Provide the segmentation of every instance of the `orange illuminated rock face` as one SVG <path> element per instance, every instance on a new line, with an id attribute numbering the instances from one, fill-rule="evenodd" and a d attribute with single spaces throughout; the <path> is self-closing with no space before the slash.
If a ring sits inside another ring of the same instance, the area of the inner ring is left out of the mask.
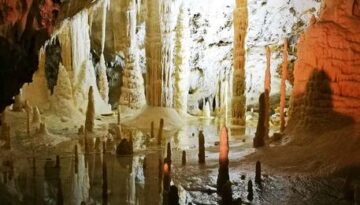
<path id="1" fill-rule="evenodd" d="M 352 121 L 360 122 L 360 29 L 359 0 L 326 0 L 319 21 L 312 20 L 308 29 L 301 37 L 298 46 L 298 60 L 296 61 L 294 73 L 295 81 L 292 96 L 292 107 L 291 118 L 289 123 L 296 124 L 300 121 L 306 126 L 316 121 L 328 119 L 332 121 L 343 117 Z"/>

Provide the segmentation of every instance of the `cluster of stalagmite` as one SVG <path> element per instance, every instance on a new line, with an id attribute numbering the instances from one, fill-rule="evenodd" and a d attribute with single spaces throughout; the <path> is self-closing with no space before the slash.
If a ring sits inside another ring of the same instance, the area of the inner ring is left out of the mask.
<path id="1" fill-rule="evenodd" d="M 340 124 L 337 122 L 346 123 L 350 122 L 346 119 L 360 121 L 360 92 L 359 88 L 360 78 L 359 68 L 360 38 L 358 34 L 360 33 L 360 10 L 358 5 L 358 1 L 348 0 L 331 1 L 327 0 L 318 21 L 314 17 L 311 24 L 307 30 L 300 38 L 298 46 L 298 59 L 295 64 L 294 75 L 294 85 L 292 94 L 291 117 L 289 124 L 303 126 L 318 125 L 322 122 Z M 336 120 L 341 118 L 341 122 Z"/>
<path id="2" fill-rule="evenodd" d="M 143 107 L 146 103 L 144 87 L 144 82 L 139 64 L 139 58 L 138 56 L 139 50 L 137 42 L 136 30 L 137 26 L 137 5 L 135 0 L 122 0 L 121 3 L 122 25 L 123 29 L 122 33 L 122 50 L 124 54 L 125 60 L 125 68 L 123 74 L 123 84 L 121 90 L 121 94 L 119 103 L 134 109 L 138 109 Z"/>
<path id="3" fill-rule="evenodd" d="M 176 30 L 175 51 L 175 80 L 174 103 L 174 108 L 181 112 L 186 113 L 187 111 L 187 105 L 189 82 L 188 84 L 189 70 L 189 50 L 187 44 L 190 39 L 190 34 L 188 26 L 188 20 L 189 22 L 188 16 L 185 9 L 181 5 L 180 11 L 177 22 Z"/>
<path id="4" fill-rule="evenodd" d="M 232 124 L 237 125 L 245 125 L 246 98 L 245 93 L 245 46 L 245 40 L 248 24 L 247 4 L 247 0 L 236 0 L 236 7 L 234 11 L 234 42 L 233 61 L 234 59 L 233 78 L 232 103 Z"/>

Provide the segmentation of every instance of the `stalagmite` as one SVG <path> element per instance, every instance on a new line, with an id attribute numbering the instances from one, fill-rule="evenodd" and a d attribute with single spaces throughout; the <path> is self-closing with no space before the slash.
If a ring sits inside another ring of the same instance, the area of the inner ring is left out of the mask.
<path id="1" fill-rule="evenodd" d="M 117 125 L 119 126 L 121 123 L 121 118 L 120 111 L 120 107 L 118 107 L 117 112 Z"/>
<path id="2" fill-rule="evenodd" d="M 49 135 L 49 133 L 46 127 L 46 124 L 44 123 L 40 123 L 39 129 L 36 130 L 36 133 L 39 135 Z"/>
<path id="3" fill-rule="evenodd" d="M 78 135 L 80 136 L 85 134 L 85 129 L 84 125 L 81 125 L 79 129 L 78 130 Z"/>
<path id="4" fill-rule="evenodd" d="M 288 57 L 288 43 L 287 39 L 284 40 L 283 57 L 282 71 L 281 80 L 280 99 L 280 131 L 283 132 L 285 128 L 285 115 L 286 97 L 286 85 L 287 75 Z"/>
<path id="5" fill-rule="evenodd" d="M 171 165 L 172 159 L 171 146 L 170 141 L 167 145 L 167 153 L 166 162 L 167 162 L 170 167 Z"/>
<path id="6" fill-rule="evenodd" d="M 46 79 L 45 62 L 46 58 L 45 51 L 45 47 L 42 47 L 39 52 L 39 54 L 38 61 L 39 59 L 38 67 L 37 71 L 33 74 L 32 81 L 30 84 L 27 84 L 23 86 L 22 91 L 22 96 L 24 100 L 28 100 L 30 104 L 37 106 L 40 110 L 48 109 L 50 96 L 50 91 L 48 88 L 47 77 Z"/>
<path id="7" fill-rule="evenodd" d="M 155 136 L 154 129 L 154 123 L 152 120 L 151 125 L 151 131 L 150 136 L 152 140 Z"/>
<path id="8" fill-rule="evenodd" d="M 94 145 L 96 152 L 100 152 L 101 150 L 101 141 L 100 137 L 96 137 L 95 141 L 95 145 Z"/>
<path id="9" fill-rule="evenodd" d="M 202 130 L 201 132 L 200 130 L 198 138 L 199 150 L 198 157 L 198 161 L 200 164 L 204 164 L 205 162 L 205 137 Z"/>
<path id="10" fill-rule="evenodd" d="M 99 88 L 99 92 L 101 96 L 105 103 L 108 103 L 109 99 L 109 85 L 106 72 L 107 69 L 105 63 L 104 55 L 102 54 L 101 53 L 98 69 L 99 82 L 98 83 Z"/>
<path id="11" fill-rule="evenodd" d="M 27 119 L 26 117 L 27 123 L 26 122 L 27 126 L 27 136 L 30 137 L 30 114 L 32 111 L 32 110 L 31 106 L 30 106 L 28 101 L 25 101 L 25 107 L 26 115 Z"/>
<path id="12" fill-rule="evenodd" d="M 182 153 L 182 165 L 185 166 L 187 161 L 186 158 L 186 152 L 185 149 Z"/>
<path id="13" fill-rule="evenodd" d="M 256 163 L 255 181 L 255 183 L 260 184 L 261 182 L 261 164 L 258 160 Z"/>
<path id="14" fill-rule="evenodd" d="M 62 25 L 60 29 L 61 31 L 57 36 L 58 39 L 60 44 L 61 50 L 61 61 L 62 65 L 66 68 L 71 80 L 73 80 L 73 63 L 72 54 L 73 56 L 72 45 L 72 35 L 70 34 L 75 33 L 71 31 L 71 24 L 70 20 L 66 20 Z M 78 18 L 80 17 L 76 17 L 74 18 Z"/>
<path id="15" fill-rule="evenodd" d="M 70 79 L 70 78 L 66 69 L 62 64 L 60 64 L 58 73 L 57 82 L 56 86 L 54 87 L 54 91 L 52 96 L 51 97 L 50 109 L 58 116 L 62 118 L 64 117 L 71 118 L 76 118 L 80 116 L 79 112 L 76 110 L 73 96 L 73 92 L 72 85 Z"/>
<path id="16" fill-rule="evenodd" d="M 182 4 L 180 11 L 177 22 L 176 30 L 175 51 L 175 80 L 174 103 L 174 108 L 179 112 L 187 113 L 187 104 L 189 84 L 188 80 L 190 68 L 189 67 L 189 45 L 187 44 L 190 40 L 190 32 L 188 26 L 189 19 L 185 9 Z"/>
<path id="17" fill-rule="evenodd" d="M 253 144 L 254 148 L 257 148 L 261 147 L 265 145 L 265 133 L 266 129 L 265 124 L 265 118 L 266 112 L 265 107 L 265 95 L 266 94 L 262 93 L 259 98 L 259 114 L 257 127 L 255 135 L 255 137 L 253 140 Z"/>
<path id="18" fill-rule="evenodd" d="M 233 201 L 232 195 L 231 182 L 229 181 L 227 181 L 223 186 L 221 190 L 221 194 L 220 192 L 221 198 L 221 203 L 219 204 L 224 205 L 228 205 L 232 204 L 232 199 Z"/>
<path id="19" fill-rule="evenodd" d="M 268 138 L 269 136 L 269 130 L 270 110 L 270 101 L 271 83 L 271 73 L 270 69 L 271 63 L 271 52 L 270 47 L 267 46 L 266 49 L 266 53 L 267 65 L 265 73 L 264 91 L 265 95 L 265 122 L 264 120 L 265 126 L 265 138 Z"/>
<path id="20" fill-rule="evenodd" d="M 95 109 L 94 100 L 93 87 L 90 87 L 88 95 L 88 105 L 86 113 L 85 129 L 90 132 L 92 132 L 94 131 L 95 119 Z"/>
<path id="21" fill-rule="evenodd" d="M 159 146 L 162 142 L 163 129 L 164 125 L 164 119 L 160 119 L 160 125 L 158 133 L 158 144 Z"/>
<path id="22" fill-rule="evenodd" d="M 247 199 L 250 201 L 254 200 L 253 199 L 253 194 L 254 196 L 253 191 L 253 185 L 251 180 L 249 180 L 248 183 L 247 191 L 248 191 Z"/>
<path id="23" fill-rule="evenodd" d="M 136 34 L 136 29 L 137 23 L 136 18 L 137 14 L 136 1 L 134 0 L 123 0 L 122 5 L 125 19 L 124 35 L 123 40 L 124 46 L 123 50 L 125 55 L 125 67 L 123 75 L 123 81 L 119 103 L 123 105 L 127 106 L 133 109 L 139 109 L 143 107 L 146 103 L 144 87 L 144 81 L 139 64 L 139 59 L 138 54 L 139 52 Z"/>
<path id="24" fill-rule="evenodd" d="M 163 188 L 165 192 L 168 192 L 170 188 L 171 179 L 170 174 L 170 170 L 169 165 L 168 163 L 164 163 L 163 172 L 164 176 L 163 183 Z"/>
<path id="25" fill-rule="evenodd" d="M 217 181 L 217 192 L 221 194 L 222 188 L 227 181 L 229 181 L 229 170 L 228 166 L 229 164 L 228 155 L 229 151 L 228 136 L 228 132 L 226 127 L 223 127 L 221 130 L 220 138 L 220 142 L 219 165 L 219 171 Z"/>
<path id="26" fill-rule="evenodd" d="M 77 174 L 79 170 L 79 160 L 78 147 L 76 144 L 74 149 L 75 163 L 75 173 Z"/>
<path id="27" fill-rule="evenodd" d="M 234 59 L 233 82 L 232 101 L 232 124 L 237 125 L 245 125 L 245 109 L 246 105 L 245 86 L 245 40 L 248 24 L 247 4 L 247 0 L 236 0 L 236 7 L 234 11 L 234 55 L 233 53 Z"/>
<path id="28" fill-rule="evenodd" d="M 180 205 L 179 201 L 178 188 L 174 185 L 173 184 L 170 188 L 168 196 L 168 205 Z"/>
<path id="29" fill-rule="evenodd" d="M 117 147 L 116 150 L 116 154 L 120 156 L 128 155 L 132 155 L 133 153 L 133 147 L 132 140 L 122 139 L 120 143 Z"/>
<path id="30" fill-rule="evenodd" d="M 12 106 L 12 111 L 17 112 L 23 111 L 22 110 L 24 106 L 23 105 L 22 93 L 21 89 L 19 94 L 15 96 L 14 102 Z"/>
<path id="31" fill-rule="evenodd" d="M 104 158 L 102 162 L 103 162 L 102 167 L 102 194 L 103 204 L 106 205 L 108 204 L 108 179 L 107 168 L 106 159 Z"/>
<path id="32" fill-rule="evenodd" d="M 32 123 L 35 124 L 40 124 L 41 122 L 41 115 L 39 110 L 37 106 L 36 105 L 33 109 L 33 116 Z"/>

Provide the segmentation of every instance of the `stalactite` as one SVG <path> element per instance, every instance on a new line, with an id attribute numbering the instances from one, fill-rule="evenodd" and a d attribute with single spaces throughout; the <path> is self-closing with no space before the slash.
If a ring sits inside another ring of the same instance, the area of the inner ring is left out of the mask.
<path id="1" fill-rule="evenodd" d="M 285 128 L 285 115 L 286 97 L 286 83 L 287 75 L 288 57 L 288 42 L 286 38 L 284 42 L 283 54 L 283 58 L 282 71 L 281 80 L 280 99 L 280 131 L 283 132 Z"/>
<path id="2" fill-rule="evenodd" d="M 99 92 L 101 96 L 105 103 L 108 103 L 109 99 L 109 85 L 106 72 L 107 68 L 105 62 L 104 56 L 105 55 L 101 54 L 98 68 L 99 84 L 98 82 L 99 88 Z"/>
<path id="3" fill-rule="evenodd" d="M 232 104 L 232 124 L 237 125 L 245 125 L 246 121 L 245 120 L 245 109 L 246 105 L 245 86 L 245 40 L 248 24 L 247 4 L 247 0 L 236 0 L 236 8 L 234 12 L 234 60 L 233 81 Z"/>
<path id="4" fill-rule="evenodd" d="M 95 109 L 94 100 L 93 87 L 90 87 L 88 94 L 88 105 L 86 113 L 86 117 L 85 126 L 86 131 L 92 132 L 94 131 L 95 119 Z"/>
<path id="5" fill-rule="evenodd" d="M 270 47 L 266 47 L 266 53 L 267 65 L 265 73 L 264 91 L 265 95 L 265 123 L 265 137 L 268 138 L 269 136 L 269 131 L 270 127 L 269 123 L 270 117 L 270 101 L 271 83 L 271 73 L 270 69 L 271 63 L 271 54 Z"/>
<path id="6" fill-rule="evenodd" d="M 101 48 L 101 53 L 103 56 L 105 46 L 106 34 L 106 30 L 107 14 L 107 10 L 109 10 L 110 6 L 110 0 L 104 0 L 103 3 L 103 7 L 102 24 L 102 31 Z"/>
<path id="7" fill-rule="evenodd" d="M 189 19 L 182 4 L 180 11 L 177 22 L 176 30 L 175 51 L 175 80 L 174 103 L 174 107 L 179 111 L 185 113 L 187 112 L 187 101 L 189 85 L 188 79 L 189 75 L 189 45 L 186 43 L 189 42 L 190 36 L 188 25 Z"/>
<path id="8" fill-rule="evenodd" d="M 133 109 L 139 109 L 143 107 L 146 103 L 145 95 L 144 90 L 144 82 L 141 71 L 139 66 L 139 62 L 138 55 L 139 51 L 137 42 L 136 31 L 137 22 L 136 19 L 136 4 L 135 0 L 124 0 L 122 4 L 124 12 L 126 25 L 124 29 L 125 34 L 123 38 L 124 46 L 123 50 L 125 55 L 125 69 L 123 75 L 123 84 L 121 90 L 121 94 L 119 104 L 127 106 Z"/>

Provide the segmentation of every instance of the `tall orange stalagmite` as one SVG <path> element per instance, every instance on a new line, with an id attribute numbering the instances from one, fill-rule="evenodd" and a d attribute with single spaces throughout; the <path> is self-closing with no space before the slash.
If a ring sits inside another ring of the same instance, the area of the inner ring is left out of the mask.
<path id="1" fill-rule="evenodd" d="M 228 155 L 229 151 L 228 136 L 228 131 L 226 127 L 224 127 L 221 129 L 220 138 L 220 145 L 219 149 L 220 153 L 219 154 L 219 171 L 217 181 L 217 190 L 219 194 L 221 192 L 224 185 L 228 180 L 229 182 L 229 167 L 228 169 L 229 162 Z"/>
<path id="2" fill-rule="evenodd" d="M 286 97 L 286 83 L 287 75 L 288 57 L 288 42 L 286 38 L 284 41 L 283 56 L 283 60 L 281 76 L 281 80 L 280 99 L 280 131 L 283 132 L 285 128 L 285 115 Z"/>

